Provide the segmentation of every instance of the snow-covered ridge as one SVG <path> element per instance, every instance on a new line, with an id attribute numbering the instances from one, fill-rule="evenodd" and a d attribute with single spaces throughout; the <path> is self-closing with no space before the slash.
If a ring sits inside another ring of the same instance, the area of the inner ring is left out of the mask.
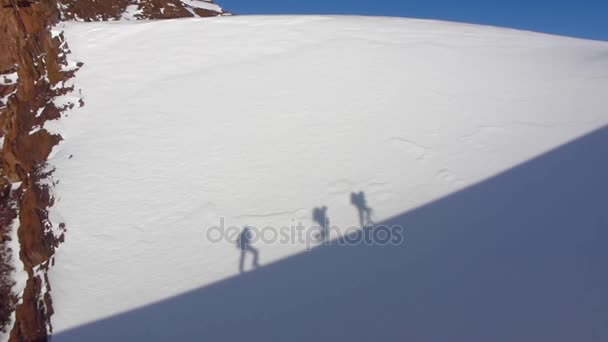
<path id="1" fill-rule="evenodd" d="M 193 8 L 198 8 L 207 10 L 220 13 L 223 11 L 221 7 L 211 1 L 207 0 L 179 0 L 183 3 Z"/>
<path id="2" fill-rule="evenodd" d="M 61 0 L 58 4 L 62 20 L 86 21 L 105 21 L 167 19 L 193 17 L 205 17 L 223 15 L 230 15 L 211 0 L 124 0 L 112 1 L 78 0 Z"/>
<path id="3" fill-rule="evenodd" d="M 216 13 L 217 15 L 224 14 L 223 9 L 212 1 L 210 0 L 179 0 L 183 7 L 194 17 L 201 17 L 196 11 L 197 8 L 211 13 Z M 144 3 L 140 0 L 137 0 L 127 6 L 126 10 L 122 15 L 121 20 L 125 20 L 129 21 L 134 20 L 138 20 L 146 18 L 143 7 Z M 175 7 L 176 5 L 170 1 L 163 5 L 165 6 L 160 8 L 161 15 L 164 15 L 167 7 Z"/>
<path id="4" fill-rule="evenodd" d="M 357 17 L 244 16 L 240 17 L 147 22 L 70 23 L 65 28 L 74 56 L 85 63 L 76 80 L 88 103 L 53 128 L 65 138 L 49 161 L 56 167 L 56 201 L 51 214 L 64 219 L 68 228 L 65 242 L 56 253 L 56 265 L 50 272 L 55 310 L 53 325 L 57 332 L 150 303 L 236 275 L 239 254 L 232 242 L 212 243 L 204 235 L 223 218 L 228 225 L 283 226 L 298 220 L 312 226 L 311 210 L 325 204 L 332 223 L 343 227 L 358 226 L 357 214 L 348 199 L 351 192 L 364 190 L 378 222 L 474 184 L 607 124 L 608 44 L 511 30 L 432 21 Z M 262 266 L 306 250 L 304 244 L 258 244 Z"/>

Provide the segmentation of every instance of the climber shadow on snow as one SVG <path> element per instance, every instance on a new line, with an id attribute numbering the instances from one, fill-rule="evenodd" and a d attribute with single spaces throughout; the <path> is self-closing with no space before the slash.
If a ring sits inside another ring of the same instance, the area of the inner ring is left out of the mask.
<path id="1" fill-rule="evenodd" d="M 158 302 L 56 334 L 53 341 L 140 341 L 198 340 L 221 341 L 255 340 L 324 341 L 526 341 L 591 341 L 608 340 L 608 273 L 605 268 L 608 261 L 608 156 L 608 128 L 602 128 L 474 185 L 374 225 L 401 226 L 405 228 L 404 241 L 392 244 L 343 244 L 338 240 L 258 269 Z"/>
<path id="2" fill-rule="evenodd" d="M 327 211 L 328 209 L 326 205 L 321 207 L 317 207 L 313 209 L 312 218 L 317 225 L 318 223 L 319 231 L 315 233 L 314 238 L 318 241 L 322 241 L 326 242 L 329 237 L 329 231 L 330 221 L 327 215 Z"/>
<path id="3" fill-rule="evenodd" d="M 259 251 L 251 245 L 252 237 L 251 229 L 249 227 L 245 227 L 239 235 L 236 243 L 238 248 L 240 249 L 239 269 L 239 273 L 244 273 L 245 269 L 245 261 L 247 254 L 251 254 L 253 259 L 252 262 L 252 266 L 254 269 L 259 267 Z"/>
<path id="4" fill-rule="evenodd" d="M 357 193 L 355 192 L 351 193 L 351 204 L 355 206 L 357 210 L 360 224 L 361 228 L 370 227 L 374 224 L 373 223 L 371 217 L 372 213 L 372 209 L 367 205 L 367 202 L 364 191 L 361 191 Z"/>

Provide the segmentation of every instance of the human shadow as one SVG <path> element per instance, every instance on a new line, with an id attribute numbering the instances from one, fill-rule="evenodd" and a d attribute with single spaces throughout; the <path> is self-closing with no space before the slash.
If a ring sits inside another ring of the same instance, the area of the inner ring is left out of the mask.
<path id="1" fill-rule="evenodd" d="M 608 163 L 608 128 L 603 128 L 481 182 L 376 224 L 406 227 L 404 243 L 386 245 L 368 244 L 340 244 L 340 239 L 258 269 L 136 309 L 55 334 L 54 341 L 144 341 L 195 340 L 226 341 L 250 340 L 331 341 L 480 341 L 505 342 L 552 341 L 608 341 L 608 271 L 608 211 L 606 207 Z"/>
<path id="2" fill-rule="evenodd" d="M 319 241 L 327 241 L 329 234 L 329 219 L 327 215 L 327 209 L 326 205 L 321 207 L 313 208 L 313 215 L 312 213 L 313 221 L 319 225 L 319 231 L 315 238 Z"/>
<path id="3" fill-rule="evenodd" d="M 359 221 L 362 228 L 371 227 L 373 223 L 371 218 L 372 210 L 367 204 L 365 193 L 361 191 L 357 193 L 351 193 L 351 204 L 355 206 L 358 212 Z"/>
<path id="4" fill-rule="evenodd" d="M 237 240 L 237 246 L 241 251 L 239 263 L 239 272 L 242 273 L 244 272 L 244 264 L 247 253 L 252 254 L 253 258 L 252 263 L 253 268 L 259 267 L 258 256 L 259 258 L 259 253 L 257 249 L 251 246 L 252 233 L 249 227 L 245 227 L 240 234 Z"/>

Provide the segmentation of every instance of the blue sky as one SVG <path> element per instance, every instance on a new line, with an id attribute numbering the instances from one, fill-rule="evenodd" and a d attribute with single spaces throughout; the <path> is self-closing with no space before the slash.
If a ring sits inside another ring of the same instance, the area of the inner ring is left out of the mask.
<path id="1" fill-rule="evenodd" d="M 380 15 L 437 19 L 492 25 L 563 35 L 608 41 L 608 0 L 509 0 L 379 0 L 219 0 L 215 0 L 224 8 L 237 14 L 337 14 Z"/>

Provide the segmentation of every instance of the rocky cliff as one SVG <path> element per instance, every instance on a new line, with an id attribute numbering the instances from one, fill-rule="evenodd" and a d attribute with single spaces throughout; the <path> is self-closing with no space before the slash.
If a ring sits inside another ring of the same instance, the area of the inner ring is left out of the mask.
<path id="1" fill-rule="evenodd" d="M 50 284 L 45 271 L 52 265 L 55 250 L 63 240 L 66 228 L 63 222 L 53 226 L 48 218 L 47 209 L 53 205 L 52 186 L 55 181 L 51 178 L 54 170 L 45 162 L 54 148 L 63 137 L 45 129 L 45 122 L 59 119 L 70 109 L 84 105 L 73 85 L 73 79 L 81 63 L 69 60 L 69 48 L 62 33 L 55 25 L 62 20 L 77 20 L 81 21 L 155 19 L 219 15 L 226 14 L 220 7 L 209 1 L 193 0 L 118 0 L 106 1 L 82 0 L 0 0 L 0 336 L 10 336 L 9 341 L 46 341 L 52 330 L 50 318 L 53 312 Z M 16 281 L 16 274 L 24 275 L 22 281 Z"/>
<path id="2" fill-rule="evenodd" d="M 2 262 L 5 271 L 12 267 L 11 273 L 5 273 L 2 287 L 3 305 L 1 320 L 6 333 L 11 326 L 10 341 L 38 341 L 46 339 L 52 307 L 51 299 L 48 293 L 50 289 L 45 272 L 61 237 L 53 232 L 47 217 L 46 208 L 53 203 L 47 178 L 51 172 L 45 162 L 52 149 L 62 139 L 59 135 L 51 133 L 44 129 L 45 121 L 59 119 L 62 111 L 74 106 L 74 102 L 57 105 L 55 99 L 74 90 L 66 82 L 75 72 L 76 66 L 71 67 L 66 60 L 68 50 L 61 33 L 50 30 L 60 17 L 55 1 L 32 2 L 11 0 L 2 0 L 0 15 L 0 97 L 0 132 L 2 143 L 0 154 L 0 180 L 3 214 L 2 226 L 3 244 Z M 28 273 L 24 288 L 14 288 L 14 280 L 8 275 L 16 271 Z M 18 237 L 18 244 L 8 241 Z"/>

